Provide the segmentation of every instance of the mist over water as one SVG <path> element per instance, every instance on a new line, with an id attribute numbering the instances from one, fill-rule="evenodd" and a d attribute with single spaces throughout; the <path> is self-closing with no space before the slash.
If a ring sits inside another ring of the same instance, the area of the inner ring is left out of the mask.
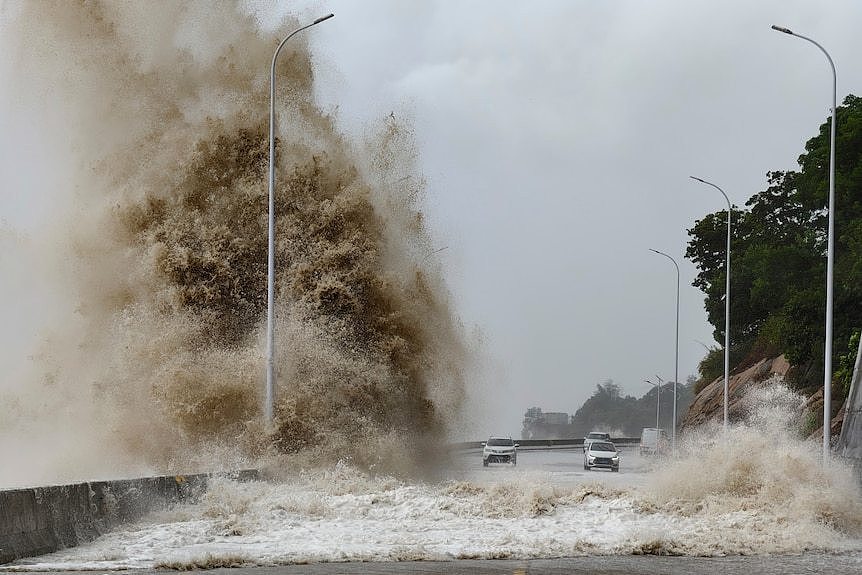
<path id="1" fill-rule="evenodd" d="M 205 3 L 31 2 L 7 7 L 2 19 L 2 44 L 15 85 L 7 87 L 9 100 L 36 120 L 35 128 L 52 134 L 63 186 L 43 191 L 68 208 L 39 248 L 15 246 L 45 274 L 52 304 L 58 308 L 26 372 L 5 387 L 0 413 L 3 436 L 0 458 L 29 464 L 0 467 L 0 486 L 152 472 L 172 472 L 266 464 L 288 455 L 317 466 L 347 460 L 360 468 L 407 474 L 428 455 L 422 448 L 441 442 L 462 401 L 468 348 L 430 253 L 434 250 L 419 210 L 422 179 L 416 174 L 410 129 L 392 117 L 380 123 L 377 133 L 361 141 L 349 141 L 313 100 L 314 62 L 301 35 L 284 47 L 278 68 L 276 364 L 278 379 L 275 431 L 261 429 L 265 323 L 269 61 L 282 33 L 297 24 L 288 20 L 277 35 L 265 33 L 239 3 Z"/>

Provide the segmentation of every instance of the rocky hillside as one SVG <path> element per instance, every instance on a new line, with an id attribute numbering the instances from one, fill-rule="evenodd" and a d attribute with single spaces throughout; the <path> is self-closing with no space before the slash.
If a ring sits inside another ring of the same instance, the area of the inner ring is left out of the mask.
<path id="1" fill-rule="evenodd" d="M 731 374 L 729 380 L 729 417 L 731 421 L 735 419 L 740 400 L 749 386 L 764 381 L 774 375 L 786 376 L 791 366 L 781 354 L 777 357 L 760 360 L 746 369 Z M 723 419 L 723 375 L 706 386 L 695 398 L 681 422 L 681 428 L 695 427 L 711 420 L 719 421 Z"/>
<path id="2" fill-rule="evenodd" d="M 777 375 L 785 378 L 792 367 L 783 355 L 775 357 L 763 359 L 746 368 L 732 372 L 729 379 L 729 419 L 734 422 L 741 414 L 740 403 L 747 389 Z M 718 421 L 723 420 L 723 374 L 706 386 L 695 398 L 682 420 L 681 429 L 696 427 L 711 420 Z M 816 436 L 822 434 L 823 393 L 821 389 L 807 399 L 800 414 L 800 427 L 804 433 Z M 832 434 L 835 438 L 840 432 L 843 415 L 842 408 L 832 420 Z"/>

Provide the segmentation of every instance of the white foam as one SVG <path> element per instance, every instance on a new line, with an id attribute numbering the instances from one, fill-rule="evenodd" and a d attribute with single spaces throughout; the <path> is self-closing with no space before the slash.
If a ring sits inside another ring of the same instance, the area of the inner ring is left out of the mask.
<path id="1" fill-rule="evenodd" d="M 434 484 L 408 484 L 392 480 L 363 478 L 359 488 L 351 490 L 337 470 L 328 477 L 321 474 L 282 484 L 217 481 L 199 504 L 181 507 L 143 523 L 116 531 L 91 544 L 15 564 L 11 570 L 104 569 L 152 568 L 161 565 L 184 566 L 265 565 L 322 561 L 487 558 L 534 558 L 597 554 L 660 553 L 694 555 L 751 554 L 862 550 L 859 533 L 844 533 L 834 525 L 815 521 L 791 521 L 783 509 L 715 509 L 707 505 L 694 512 L 683 512 L 674 504 L 660 504 L 648 490 L 606 488 L 599 483 L 559 486 L 530 472 L 508 474 L 503 481 L 487 483 L 450 481 Z"/>
<path id="2" fill-rule="evenodd" d="M 293 474 L 280 483 L 241 483 L 217 479 L 198 504 L 181 506 L 105 536 L 91 544 L 11 565 L 9 570 L 106 569 L 264 565 L 326 561 L 376 561 L 473 558 L 543 558 L 592 554 L 670 554 L 704 556 L 739 554 L 795 554 L 805 552 L 862 552 L 862 495 L 853 475 L 838 462 L 825 469 L 819 462 L 816 444 L 796 438 L 792 428 L 793 410 L 799 398 L 775 380 L 750 395 L 751 418 L 735 425 L 725 437 L 710 429 L 689 433 L 677 460 L 652 461 L 624 452 L 621 473 L 580 472 L 580 451 L 521 454 L 518 468 L 482 468 L 478 454 L 468 454 L 448 472 L 449 480 L 435 483 L 399 481 L 391 477 L 372 477 L 348 464 Z"/>

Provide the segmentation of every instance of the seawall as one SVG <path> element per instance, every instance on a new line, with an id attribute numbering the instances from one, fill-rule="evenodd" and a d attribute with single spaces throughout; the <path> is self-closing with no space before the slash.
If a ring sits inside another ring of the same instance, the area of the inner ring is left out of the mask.
<path id="1" fill-rule="evenodd" d="M 104 481 L 0 491 L 0 565 L 20 558 L 44 554 L 90 541 L 120 524 L 136 520 L 148 512 L 184 501 L 193 501 L 206 489 L 210 474 L 180 475 L 109 481 Z M 255 469 L 225 475 L 242 480 L 258 479 Z"/>

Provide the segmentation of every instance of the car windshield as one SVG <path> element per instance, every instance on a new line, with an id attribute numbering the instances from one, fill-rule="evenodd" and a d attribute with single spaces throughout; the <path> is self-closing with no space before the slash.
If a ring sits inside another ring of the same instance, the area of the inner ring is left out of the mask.
<path id="1" fill-rule="evenodd" d="M 510 447 L 514 445 L 514 441 L 509 438 L 492 438 L 488 440 L 487 445 L 492 446 L 506 446 Z"/>
<path id="2" fill-rule="evenodd" d="M 594 442 L 590 444 L 590 450 L 592 451 L 615 452 L 616 450 L 612 443 L 599 442 Z"/>

